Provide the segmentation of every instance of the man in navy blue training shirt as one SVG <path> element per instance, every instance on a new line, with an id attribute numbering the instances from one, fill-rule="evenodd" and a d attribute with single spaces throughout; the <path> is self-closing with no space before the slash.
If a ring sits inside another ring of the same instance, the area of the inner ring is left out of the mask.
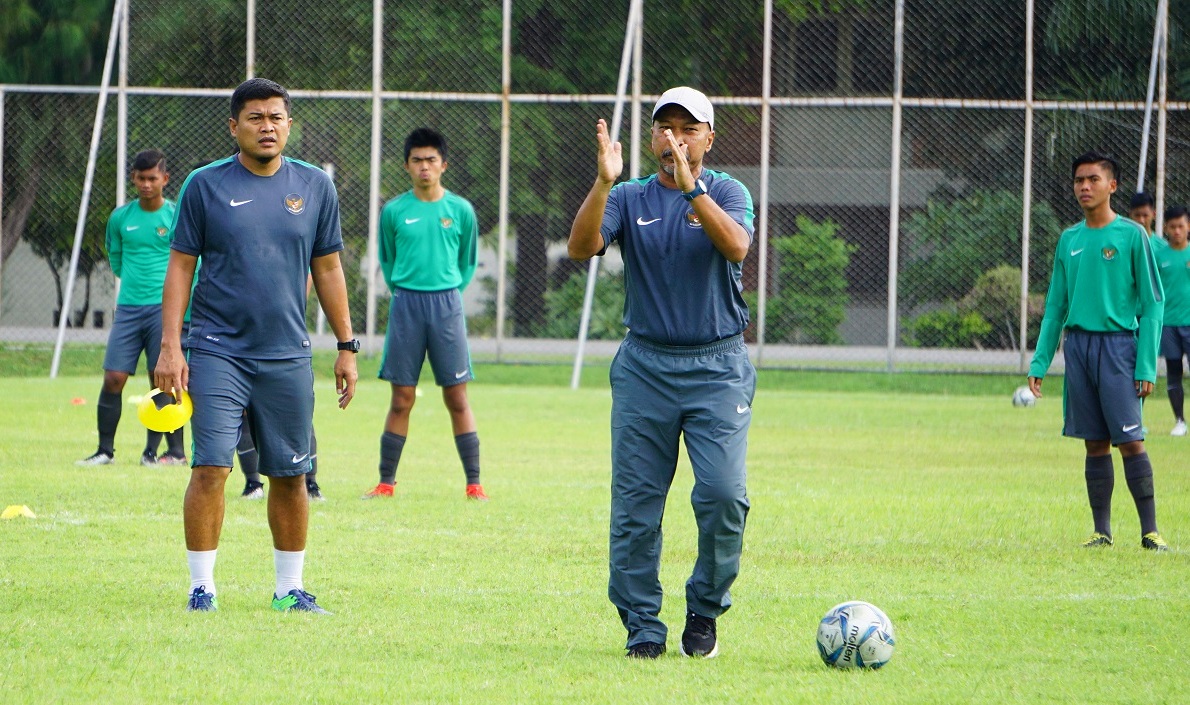
<path id="1" fill-rule="evenodd" d="M 193 470 L 184 501 L 185 536 L 191 577 L 189 611 L 216 610 L 213 571 L 224 511 L 224 485 L 230 473 L 245 410 L 255 431 L 260 473 L 269 477 L 268 516 L 273 539 L 276 583 L 272 605 L 278 611 L 325 612 L 305 589 L 302 581 L 308 520 L 306 474 L 310 469 L 310 440 L 314 398 L 310 343 L 305 324 L 307 272 L 340 346 L 334 368 L 340 408 L 346 408 L 354 394 L 357 372 L 345 281 L 338 253 L 343 249 L 337 195 L 329 176 L 315 166 L 282 156 L 292 123 L 288 92 L 275 82 L 257 78 L 241 83 L 232 96 L 229 126 L 240 152 L 191 173 L 180 193 L 163 299 L 163 338 L 155 378 L 163 391 L 188 389 L 193 399 Z M 184 311 L 192 300 L 186 358 L 180 341 Z M 203 262 L 191 295 L 198 258 Z"/>
<path id="2" fill-rule="evenodd" d="M 741 265 L 753 238 L 753 205 L 747 188 L 727 174 L 705 168 L 702 161 L 714 143 L 714 109 L 705 95 L 691 87 L 666 90 L 653 109 L 651 148 L 661 167 L 655 175 L 616 184 L 624 166 L 619 143 L 611 143 L 604 119 L 597 122 L 598 177 L 574 219 L 568 245 L 570 258 L 582 260 L 603 253 L 612 242 L 620 242 L 626 281 L 624 324 L 629 329 L 610 370 L 612 393 L 612 476 L 609 595 L 627 630 L 627 657 L 653 659 L 666 652 L 667 627 L 659 618 L 663 592 L 659 579 L 662 514 L 676 468 L 680 438 L 684 438 L 695 481 L 691 499 L 699 529 L 698 556 L 686 587 L 686 623 L 680 644 L 682 655 L 710 658 L 718 654 L 716 619 L 731 606 L 729 589 L 738 574 L 743 532 L 749 505 L 745 484 L 745 455 L 756 379 L 742 335 L 750 317 L 742 296 Z"/>

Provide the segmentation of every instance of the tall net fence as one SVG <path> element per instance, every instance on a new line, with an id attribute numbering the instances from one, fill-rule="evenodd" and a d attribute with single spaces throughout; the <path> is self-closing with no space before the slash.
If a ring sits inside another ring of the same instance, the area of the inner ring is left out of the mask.
<path id="1" fill-rule="evenodd" d="M 1157 1 L 1104 3 L 1108 10 L 1087 15 L 1074 0 L 1036 0 L 1030 237 L 1027 263 L 1022 242 L 1026 148 L 1026 5 L 1025 0 L 909 2 L 905 8 L 903 94 L 899 135 L 894 132 L 895 6 L 893 0 L 776 3 L 772 26 L 771 120 L 765 132 L 763 86 L 765 19 L 763 4 L 742 0 L 709 4 L 683 0 L 644 5 L 638 135 L 628 106 L 620 138 L 644 175 L 655 170 L 647 120 L 656 95 L 672 85 L 696 85 L 716 102 L 716 139 L 706 165 L 741 179 L 768 217 L 744 264 L 744 286 L 754 319 L 747 335 L 764 366 L 1014 370 L 1035 340 L 1057 236 L 1082 216 L 1070 191 L 1069 164 L 1075 155 L 1092 148 L 1115 154 L 1123 167 L 1115 207 L 1122 213 L 1135 189 Z M 104 225 L 119 196 L 135 198 L 117 150 L 123 132 L 127 160 L 139 149 L 157 147 L 167 153 L 172 198 L 194 166 L 234 152 L 227 126 L 229 93 L 249 72 L 277 80 L 293 92 L 295 127 L 286 154 L 331 170 L 339 190 L 353 324 L 378 349 L 386 319 L 387 289 L 369 281 L 368 239 L 372 229 L 373 3 L 357 0 L 240 0 L 131 0 L 125 90 L 114 92 L 105 115 L 74 295 L 62 302 L 97 100 L 95 88 L 0 84 L 3 133 L 0 341 L 51 342 L 65 310 L 70 341 L 103 343 L 111 323 L 116 284 L 103 251 Z M 565 242 L 572 218 L 595 177 L 595 119 L 611 117 L 630 3 L 514 2 L 511 7 L 508 130 L 502 130 L 503 7 L 497 2 L 460 1 L 420 6 L 389 2 L 383 9 L 379 203 L 409 188 L 401 146 L 408 131 L 425 124 L 441 130 L 450 142 L 445 185 L 474 203 L 482 235 L 479 271 L 464 300 L 476 360 L 567 361 L 575 351 L 588 267 L 566 259 Z M 1190 49 L 1180 40 L 1190 9 L 1175 3 L 1170 19 L 1167 128 L 1160 144 L 1154 124 L 1145 185 L 1155 191 L 1159 151 L 1164 159 L 1164 204 L 1190 201 Z M 623 276 L 615 247 L 600 265 L 586 350 L 593 360 L 609 356 L 622 335 Z M 890 257 L 892 143 L 900 137 L 896 258 Z M 1020 340 L 1021 264 L 1028 264 L 1027 340 Z M 501 223 L 501 140 L 508 145 L 507 220 Z M 762 144 L 769 150 L 768 191 L 762 193 Z M 508 256 L 500 267 L 500 233 Z"/>

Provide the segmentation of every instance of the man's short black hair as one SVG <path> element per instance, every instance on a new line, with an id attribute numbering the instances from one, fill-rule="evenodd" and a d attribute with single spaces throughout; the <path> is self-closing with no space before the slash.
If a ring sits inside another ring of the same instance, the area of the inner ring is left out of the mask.
<path id="1" fill-rule="evenodd" d="M 1190 218 L 1190 211 L 1188 211 L 1187 207 L 1179 205 L 1175 205 L 1166 208 L 1163 221 L 1167 223 L 1175 219 L 1185 217 Z"/>
<path id="2" fill-rule="evenodd" d="M 1155 207 L 1155 199 L 1152 193 L 1146 192 L 1138 192 L 1132 196 L 1129 205 L 1129 210 L 1131 210 L 1146 206 Z"/>
<path id="3" fill-rule="evenodd" d="M 163 152 L 155 149 L 144 150 L 136 154 L 132 163 L 132 170 L 137 171 L 145 171 L 153 169 L 155 167 L 159 168 L 162 173 L 167 173 L 166 158 Z"/>
<path id="4" fill-rule="evenodd" d="M 436 130 L 426 127 L 421 127 L 412 131 L 407 137 L 404 144 L 404 159 L 407 163 L 413 148 L 428 147 L 437 149 L 443 161 L 447 161 L 447 149 L 445 137 Z"/>
<path id="5" fill-rule="evenodd" d="M 253 78 L 245 81 L 236 88 L 232 96 L 230 105 L 232 118 L 238 120 L 240 113 L 247 102 L 253 100 L 265 100 L 275 97 L 282 97 L 286 112 L 290 114 L 290 98 L 286 89 L 279 84 L 271 80 L 262 78 Z"/>
<path id="6" fill-rule="evenodd" d="M 1108 171 L 1111 179 L 1116 179 L 1119 172 L 1119 164 L 1112 156 L 1094 151 L 1089 151 L 1077 157 L 1073 160 L 1071 178 L 1074 178 L 1079 167 L 1086 164 L 1092 164 L 1101 166 Z"/>

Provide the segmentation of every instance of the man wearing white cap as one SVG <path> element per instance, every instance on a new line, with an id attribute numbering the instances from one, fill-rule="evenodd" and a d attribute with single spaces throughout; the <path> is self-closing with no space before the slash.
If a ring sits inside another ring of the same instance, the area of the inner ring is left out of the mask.
<path id="1" fill-rule="evenodd" d="M 741 266 L 753 238 L 753 203 L 745 186 L 725 173 L 703 168 L 703 159 L 714 143 L 714 110 L 707 96 L 691 87 L 675 87 L 663 93 L 653 111 L 651 148 L 661 167 L 655 175 L 616 184 L 623 168 L 621 145 L 610 141 L 605 120 L 597 121 L 598 177 L 574 219 L 568 245 L 569 256 L 580 261 L 603 253 L 612 242 L 619 241 L 627 280 L 623 323 L 629 330 L 611 366 L 612 479 L 609 595 L 628 632 L 627 657 L 656 659 L 666 652 L 667 626 L 659 620 L 663 592 L 659 577 L 662 520 L 667 494 L 675 473 L 680 439 L 684 438 L 695 481 L 691 499 L 699 529 L 698 556 L 686 587 L 687 616 L 680 649 L 684 655 L 711 658 L 718 654 L 716 620 L 731 604 L 729 589 L 738 573 L 748 501 L 745 484 L 745 455 L 756 379 L 742 335 L 750 316 L 742 295 Z"/>

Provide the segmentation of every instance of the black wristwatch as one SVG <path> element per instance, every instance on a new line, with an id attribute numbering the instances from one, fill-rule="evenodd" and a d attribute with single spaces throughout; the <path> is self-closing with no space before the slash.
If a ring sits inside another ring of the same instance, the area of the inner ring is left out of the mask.
<path id="1" fill-rule="evenodd" d="M 348 351 L 353 353 L 357 353 L 360 351 L 361 345 L 357 339 L 353 339 L 345 342 L 338 342 L 336 348 L 340 351 Z"/>
<path id="2" fill-rule="evenodd" d="M 687 192 L 683 192 L 683 197 L 688 201 L 692 201 L 699 196 L 707 193 L 706 187 L 703 181 L 700 179 L 697 180 L 693 189 Z"/>

